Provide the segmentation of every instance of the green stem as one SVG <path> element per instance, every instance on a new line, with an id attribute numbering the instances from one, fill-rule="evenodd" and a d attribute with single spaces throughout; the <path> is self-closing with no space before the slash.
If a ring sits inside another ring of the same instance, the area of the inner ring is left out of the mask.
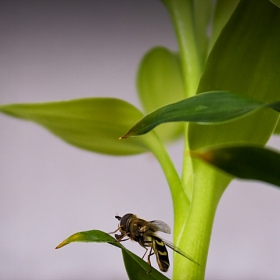
<path id="1" fill-rule="evenodd" d="M 169 185 L 173 203 L 174 213 L 174 219 L 175 223 L 184 224 L 185 222 L 185 217 L 179 214 L 186 211 L 189 208 L 190 202 L 188 199 L 184 189 L 179 175 L 165 147 L 162 142 L 158 137 L 155 132 L 150 132 L 153 133 L 153 141 L 148 142 L 149 147 L 159 162 L 166 177 L 167 181 Z M 174 236 L 180 234 L 178 233 L 174 231 Z M 176 228 L 180 231 L 178 227 Z"/>
<path id="2" fill-rule="evenodd" d="M 195 25 L 193 4 L 193 0 L 161 0 L 166 6 L 170 14 L 175 31 L 179 47 L 183 70 L 184 75 L 185 89 L 186 97 L 194 95 L 196 92 L 198 84 L 201 74 L 201 63 L 199 55 L 197 40 L 195 32 Z"/>
<path id="3" fill-rule="evenodd" d="M 217 206 L 222 195 L 226 187 L 230 181 L 229 177 L 217 171 L 212 167 L 198 160 L 193 161 L 194 175 L 195 173 L 194 189 L 192 199 L 188 216 L 183 228 L 181 230 L 181 236 L 178 236 L 177 245 L 201 265 L 200 267 L 177 254 L 174 255 L 174 264 L 173 279 L 194 279 L 192 280 L 204 279 L 204 277 L 208 251 L 214 218 Z"/>
<path id="4" fill-rule="evenodd" d="M 163 1 L 167 8 L 171 17 L 179 47 L 183 70 L 185 87 L 185 96 L 187 97 L 195 95 L 202 71 L 201 61 L 196 33 L 194 6 L 193 0 L 163 0 Z M 192 164 L 190 158 L 185 158 L 183 164 L 182 181 L 190 200 L 192 192 Z M 188 137 L 188 124 L 185 125 L 185 136 L 184 153 L 189 152 Z"/>
<path id="5" fill-rule="evenodd" d="M 174 255 L 174 262 L 173 279 L 204 279 L 206 261 L 209 245 L 213 222 L 217 205 L 222 194 L 229 181 L 229 178 L 219 178 L 219 191 L 217 191 L 217 178 L 221 176 L 217 176 L 213 169 L 201 168 L 201 164 L 193 166 L 192 160 L 187 154 L 189 150 L 188 135 L 188 124 L 186 124 L 185 129 L 184 155 L 182 185 L 191 204 L 185 205 L 180 201 L 174 200 L 174 210 L 175 214 L 174 225 L 174 240 L 176 245 L 201 264 L 201 267 L 195 264 L 177 254 Z M 185 88 L 185 93 L 186 97 L 195 96 L 202 71 L 201 60 L 199 53 L 198 41 L 195 33 L 196 31 L 193 2 L 192 0 L 163 0 L 171 16 L 179 46 L 184 76 Z M 186 207 L 178 207 L 176 203 L 177 203 Z"/>

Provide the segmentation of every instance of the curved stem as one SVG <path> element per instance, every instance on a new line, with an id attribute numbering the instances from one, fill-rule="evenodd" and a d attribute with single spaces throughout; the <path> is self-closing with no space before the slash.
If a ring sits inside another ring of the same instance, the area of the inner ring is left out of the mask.
<path id="1" fill-rule="evenodd" d="M 149 141 L 148 145 L 151 150 L 159 162 L 166 177 L 167 181 L 169 185 L 173 203 L 174 214 L 174 218 L 175 222 L 179 222 L 179 224 L 183 224 L 186 218 L 179 214 L 186 211 L 189 208 L 190 202 L 185 192 L 179 175 L 166 149 L 161 140 L 160 140 L 155 132 L 152 132 L 154 137 L 153 136 L 153 141 Z M 174 237 L 176 234 L 174 231 Z"/>

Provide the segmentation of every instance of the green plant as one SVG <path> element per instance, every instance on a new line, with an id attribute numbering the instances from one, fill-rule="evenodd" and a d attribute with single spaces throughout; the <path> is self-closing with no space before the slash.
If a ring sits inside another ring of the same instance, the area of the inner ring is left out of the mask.
<path id="1" fill-rule="evenodd" d="M 264 180 L 279 186 L 279 178 L 269 181 L 277 171 L 270 168 L 268 176 L 262 176 L 263 167 L 258 171 L 258 163 L 252 171 L 246 171 L 246 167 L 256 162 L 257 156 L 263 153 L 270 159 L 278 160 L 278 155 L 261 148 L 273 132 L 278 120 L 278 113 L 264 106 L 278 110 L 278 91 L 280 87 L 279 66 L 280 33 L 278 29 L 280 21 L 280 13 L 278 8 L 266 0 L 243 0 L 239 5 L 221 33 L 219 33 L 239 1 L 218 1 L 215 12 L 211 10 L 213 1 L 196 1 L 168 0 L 163 2 L 171 15 L 179 45 L 179 54 L 173 53 L 162 47 L 153 48 L 144 57 L 139 68 L 138 77 L 138 92 L 146 114 L 166 104 L 175 103 L 148 115 L 134 126 L 144 115 L 129 103 L 117 99 L 97 98 L 39 104 L 23 104 L 1 105 L 0 112 L 36 122 L 71 144 L 95 152 L 118 155 L 138 154 L 147 151 L 153 152 L 163 169 L 170 187 L 174 209 L 174 243 L 200 263 L 200 267 L 179 256 L 174 256 L 174 279 L 200 279 L 204 277 L 207 255 L 215 212 L 221 196 L 233 177 L 190 156 L 199 157 L 214 164 L 235 176 Z M 166 151 L 164 143 L 174 140 L 183 133 L 185 141 L 182 179 L 178 174 Z M 133 279 L 147 277 L 162 278 L 155 270 L 150 275 L 146 274 L 146 264 L 136 257 L 129 258 L 130 252 L 122 248 L 129 276 Z M 117 141 L 118 137 L 142 134 L 141 129 L 150 125 L 155 126 L 163 122 L 178 121 L 211 122 L 212 125 L 193 123 L 172 123 L 164 127 L 159 127 L 143 136 Z M 113 242 L 113 238 L 94 232 L 90 235 L 84 233 L 67 240 L 63 245 L 71 241 L 88 241 Z M 220 124 L 214 124 L 213 116 L 219 116 L 218 122 L 227 121 L 257 108 L 261 109 L 243 118 Z M 189 119 L 190 110 L 186 111 L 186 102 L 199 99 L 196 104 L 189 107 L 194 109 L 194 115 L 204 119 Z M 242 169 L 243 175 L 234 169 L 239 163 L 248 158 L 252 160 Z M 136 269 L 141 275 L 131 274 L 131 263 L 136 260 L 136 265 L 144 266 L 144 270 Z M 209 40 L 206 35 L 208 24 L 213 19 L 212 36 Z M 233 155 L 242 155 L 236 162 L 220 162 L 224 159 L 234 159 Z M 193 96 L 197 93 L 204 93 L 193 99 L 187 99 L 179 104 L 174 102 Z M 204 101 L 215 108 L 209 113 L 209 107 L 201 106 Z M 243 112 L 246 103 L 249 109 Z M 236 112 L 236 108 L 242 108 L 241 112 Z M 234 113 L 228 118 L 229 111 Z M 237 93 L 232 95 L 227 92 Z"/>

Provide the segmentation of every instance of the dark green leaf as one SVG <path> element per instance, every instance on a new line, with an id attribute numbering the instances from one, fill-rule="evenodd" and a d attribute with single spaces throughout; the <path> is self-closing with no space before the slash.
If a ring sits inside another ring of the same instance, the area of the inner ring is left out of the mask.
<path id="1" fill-rule="evenodd" d="M 203 160 L 238 178 L 245 179 L 254 180 L 258 180 L 275 185 L 280 187 L 280 154 L 272 150 L 260 147 L 248 146 L 234 146 L 230 147 L 225 147 L 209 149 L 205 150 L 206 151 L 191 152 L 192 157 L 198 157 Z"/>
<path id="2" fill-rule="evenodd" d="M 280 8 L 280 0 L 270 0 L 270 2 L 271 2 L 276 5 L 276 6 Z"/>
<path id="3" fill-rule="evenodd" d="M 123 257 L 127 273 L 130 279 L 137 280 L 145 279 L 150 280 L 165 280 L 169 279 L 154 268 L 148 273 L 151 268 L 146 262 L 136 255 L 130 251 L 125 248 L 122 244 L 118 242 L 109 234 L 99 230 L 91 230 L 89 231 L 79 232 L 74 234 L 70 236 L 58 245 L 55 249 L 58 249 L 70 243 L 75 242 L 99 242 L 108 243 L 121 249 L 122 249 Z"/>
<path id="4" fill-rule="evenodd" d="M 140 135 L 148 132 L 156 126 L 166 122 L 175 122 L 179 121 L 203 123 L 208 124 L 228 121 L 240 117 L 264 106 L 271 107 L 276 110 L 280 111 L 280 103 L 266 104 L 262 102 L 254 100 L 245 96 L 233 94 L 225 91 L 217 91 L 215 92 L 207 92 L 163 107 L 147 115 L 129 130 L 122 138 L 125 138 L 131 136 Z"/>
<path id="5" fill-rule="evenodd" d="M 140 280 L 144 279 L 151 280 L 157 280 L 155 279 L 162 280 L 167 280 L 168 278 L 161 273 L 156 269 L 152 267 L 152 270 L 151 268 L 148 264 L 148 263 L 144 261 L 139 257 L 133 253 L 126 249 L 123 249 L 122 252 L 125 265 L 127 273 L 129 277 L 129 279 L 134 280 Z"/>
<path id="6" fill-rule="evenodd" d="M 78 147 L 88 150 L 101 153 L 117 155 L 126 155 L 142 153 L 148 150 L 145 139 L 133 141 L 126 143 L 117 139 L 134 123 L 143 116 L 139 110 L 132 105 L 122 100 L 110 98 L 87 98 L 67 101 L 32 104 L 13 104 L 0 106 L 0 112 L 22 119 L 32 121 L 48 129 L 54 134 L 69 143 Z"/>
<path id="7" fill-rule="evenodd" d="M 181 62 L 178 54 L 173 53 L 164 47 L 155 47 L 148 52 L 143 58 L 139 66 L 137 78 L 137 87 L 139 96 L 143 107 L 147 113 L 149 113 L 160 107 L 184 99 L 184 83 Z M 160 138 L 166 141 L 174 139 L 183 132 L 183 124 L 176 123 L 178 124 L 169 124 L 163 127 L 159 127 L 156 131 Z"/>

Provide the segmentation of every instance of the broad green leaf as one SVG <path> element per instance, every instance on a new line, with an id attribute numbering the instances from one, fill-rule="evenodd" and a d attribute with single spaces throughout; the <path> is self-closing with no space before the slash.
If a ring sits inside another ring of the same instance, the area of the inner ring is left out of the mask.
<path id="1" fill-rule="evenodd" d="M 44 127 L 65 141 L 77 147 L 96 152 L 114 155 L 126 155 L 142 153 L 148 150 L 147 145 L 147 139 L 139 139 L 124 143 L 117 139 L 138 119 L 142 117 L 142 113 L 134 106 L 122 100 L 111 98 L 87 98 L 67 101 L 43 103 L 31 104 L 18 104 L 0 105 L 0 112 L 22 119 L 32 121 Z"/>
<path id="2" fill-rule="evenodd" d="M 181 62 L 178 54 L 174 53 L 163 47 L 155 47 L 148 52 L 143 58 L 139 66 L 137 78 L 137 84 L 138 94 L 143 107 L 147 113 L 149 113 L 160 107 L 180 100 L 184 98 L 184 83 Z M 183 124 L 169 124 L 167 125 L 156 130 L 156 131 L 160 138 L 166 141 L 171 140 L 183 133 Z"/>
<path id="3" fill-rule="evenodd" d="M 274 133 L 275 134 L 280 134 L 280 123 L 279 120 L 275 128 Z"/>
<path id="4" fill-rule="evenodd" d="M 269 104 L 279 100 L 280 84 L 280 72 L 276 70 L 280 68 L 280 11 L 277 7 L 266 0 L 241 0 L 230 19 L 221 33 L 209 56 L 204 72 L 199 85 L 198 92 L 203 92 L 223 89 L 257 99 Z M 208 126 L 190 123 L 189 133 L 190 149 L 194 150 L 212 145 L 240 142 L 247 142 L 264 145 L 269 138 L 278 120 L 278 114 L 270 110 L 261 110 L 246 118 L 229 123 L 218 125 Z"/>
<path id="5" fill-rule="evenodd" d="M 91 242 L 108 243 L 114 246 L 119 247 L 122 251 L 124 261 L 127 273 L 130 279 L 135 280 L 147 279 L 148 280 L 165 280 L 169 279 L 154 268 L 151 269 L 147 262 L 146 262 L 136 255 L 130 251 L 125 248 L 122 244 L 118 242 L 109 234 L 99 230 L 91 230 L 89 231 L 79 232 L 74 234 L 70 236 L 59 244 L 56 248 L 56 250 L 70 243 L 75 242 Z M 150 274 L 148 272 L 151 270 Z"/>
<path id="6" fill-rule="evenodd" d="M 229 19 L 236 7 L 240 0 L 226 0 L 228 1 L 221 0 L 217 0 L 216 3 L 212 28 L 212 33 L 210 39 L 210 47 L 209 49 L 211 50 L 219 35 L 221 31 Z"/>
<path id="7" fill-rule="evenodd" d="M 271 104 L 266 104 L 262 102 L 254 100 L 245 96 L 234 94 L 227 92 L 218 91 L 216 92 L 208 92 L 197 95 L 170 105 L 165 106 L 157 110 L 146 116 L 130 129 L 122 138 L 144 134 L 148 132 L 156 126 L 166 122 L 175 122 L 182 121 L 189 122 L 208 123 L 208 124 L 228 121 L 250 113 L 255 110 L 264 107 L 270 107 L 276 110 L 280 111 L 280 102 Z"/>
<path id="8" fill-rule="evenodd" d="M 248 146 L 233 146 L 227 147 L 210 148 L 203 151 L 191 152 L 192 157 L 197 157 L 205 161 L 238 178 L 245 179 L 254 180 L 258 180 L 275 185 L 280 187 L 280 174 L 279 170 L 280 162 L 280 154 L 272 150 L 260 147 Z"/>
<path id="9" fill-rule="evenodd" d="M 270 2 L 271 2 L 276 5 L 276 6 L 280 8 L 280 0 L 270 0 Z"/>

